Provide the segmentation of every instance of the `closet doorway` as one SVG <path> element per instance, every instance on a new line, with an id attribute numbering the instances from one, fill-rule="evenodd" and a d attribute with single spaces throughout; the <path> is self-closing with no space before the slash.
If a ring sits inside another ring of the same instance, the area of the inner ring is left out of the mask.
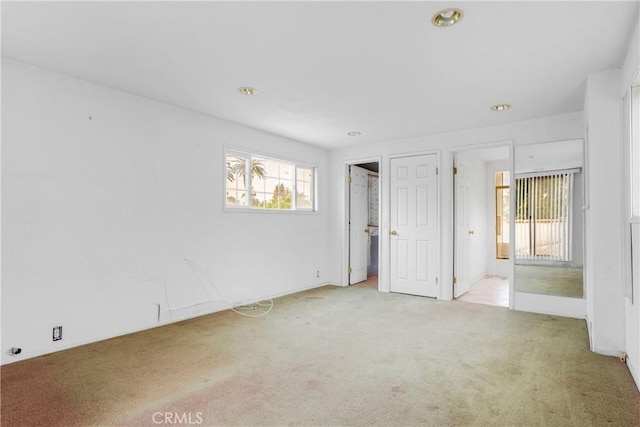
<path id="1" fill-rule="evenodd" d="M 378 288 L 379 242 L 379 197 L 380 193 L 379 174 L 379 162 L 375 161 L 349 165 L 348 192 L 349 196 L 348 213 L 349 247 L 349 265 L 348 269 L 349 285 L 359 284 Z"/>
<path id="2" fill-rule="evenodd" d="M 454 266 L 453 297 L 462 301 L 491 305 L 509 307 L 510 297 L 510 280 L 513 262 L 509 257 L 510 229 L 510 209 L 509 188 L 511 172 L 510 149 L 508 145 L 478 148 L 466 148 L 454 152 L 454 196 Z"/>

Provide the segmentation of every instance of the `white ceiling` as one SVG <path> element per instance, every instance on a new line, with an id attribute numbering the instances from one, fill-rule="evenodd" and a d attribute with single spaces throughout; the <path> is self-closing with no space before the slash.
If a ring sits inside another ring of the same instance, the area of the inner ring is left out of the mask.
<path id="1" fill-rule="evenodd" d="M 312 144 L 329 147 L 388 140 L 480 127 L 582 110 L 586 78 L 590 73 L 621 67 L 638 13 L 638 1 L 566 2 L 471 2 L 2 2 L 2 55 L 7 57 Z M 435 11 L 453 6 L 463 9 L 465 17 L 454 27 L 436 28 L 429 22 Z M 260 92 L 252 97 L 238 95 L 237 87 L 255 86 Z M 490 105 L 507 102 L 514 106 L 508 112 L 490 112 Z M 346 136 L 349 131 L 363 132 L 359 137 Z"/>

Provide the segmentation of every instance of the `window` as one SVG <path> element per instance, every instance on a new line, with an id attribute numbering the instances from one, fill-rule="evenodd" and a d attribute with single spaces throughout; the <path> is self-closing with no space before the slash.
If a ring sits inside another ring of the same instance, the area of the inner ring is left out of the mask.
<path id="1" fill-rule="evenodd" d="M 631 218 L 640 218 L 640 86 L 638 85 L 632 88 L 632 135 L 630 139 L 631 144 L 630 151 L 630 171 L 631 209 Z M 640 75 L 636 83 L 640 84 Z"/>
<path id="2" fill-rule="evenodd" d="M 510 217 L 509 213 L 510 201 L 510 190 L 509 186 L 510 174 L 508 171 L 504 171 L 495 173 L 496 218 L 496 259 L 509 259 L 509 225 Z"/>
<path id="3" fill-rule="evenodd" d="M 225 207 L 235 209 L 274 210 L 279 211 L 315 211 L 315 183 L 316 167 L 307 165 L 302 165 L 291 162 L 235 151 L 226 151 L 226 194 Z"/>
<path id="4" fill-rule="evenodd" d="M 550 175 L 540 175 L 516 178 L 515 194 L 516 200 L 516 240 L 517 244 L 515 250 L 517 259 L 540 259 L 558 261 L 570 261 L 571 225 L 570 227 L 573 171 L 569 172 L 560 172 Z"/>
<path id="5" fill-rule="evenodd" d="M 633 304 L 637 304 L 637 300 L 640 278 L 640 244 L 640 69 L 636 75 L 630 93 L 630 105 L 625 103 L 625 107 L 631 109 L 624 114 L 629 122 L 628 146 L 629 168 L 626 186 L 628 191 L 627 197 L 628 201 L 627 210 L 629 218 L 629 235 L 625 237 L 627 249 L 625 254 L 626 262 L 629 266 L 625 289 L 625 297 Z"/>

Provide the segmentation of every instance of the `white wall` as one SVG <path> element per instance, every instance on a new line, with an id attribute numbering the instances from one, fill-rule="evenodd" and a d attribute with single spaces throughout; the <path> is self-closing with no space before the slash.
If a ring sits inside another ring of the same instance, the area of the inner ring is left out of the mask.
<path id="1" fill-rule="evenodd" d="M 331 158 L 332 199 L 330 255 L 331 274 L 329 278 L 332 283 L 345 284 L 345 225 L 345 162 L 368 158 L 381 158 L 381 238 L 380 280 L 380 290 L 389 291 L 388 273 L 388 235 L 389 193 L 388 168 L 390 155 L 421 153 L 434 150 L 440 153 L 440 216 L 441 230 L 439 298 L 447 300 L 452 298 L 452 238 L 453 234 L 452 221 L 452 149 L 478 144 L 490 144 L 498 142 L 511 141 L 516 145 L 581 138 L 584 136 L 583 114 L 579 112 L 511 124 L 400 140 L 364 144 L 332 151 Z"/>
<path id="2" fill-rule="evenodd" d="M 622 175 L 625 198 L 622 208 L 622 233 L 626 235 L 622 242 L 625 264 L 623 268 L 626 273 L 624 276 L 625 286 L 634 286 L 634 302 L 628 298 L 624 299 L 624 317 L 625 340 L 628 366 L 639 389 L 640 389 L 640 280 L 637 274 L 640 270 L 634 270 L 634 277 L 631 273 L 632 263 L 637 267 L 640 263 L 640 251 L 635 251 L 633 255 L 635 259 L 631 260 L 631 240 L 629 230 L 629 216 L 631 201 L 631 191 L 629 183 L 629 166 L 627 161 Z M 630 41 L 627 55 L 622 70 L 622 77 L 620 81 L 620 94 L 623 96 L 627 94 L 640 67 L 640 17 Z M 629 159 L 628 135 L 627 138 L 622 138 L 622 142 L 625 146 L 623 150 L 623 159 Z M 639 226 L 634 224 L 636 232 Z M 636 282 L 631 284 L 632 279 Z"/>
<path id="3" fill-rule="evenodd" d="M 587 81 L 585 104 L 586 125 L 588 130 L 586 141 L 587 157 L 586 169 L 589 190 L 585 221 L 588 232 L 586 237 L 585 270 L 588 321 L 591 337 L 591 347 L 594 352 L 612 355 L 616 355 L 625 350 L 624 291 L 621 261 L 623 257 L 621 245 L 622 237 L 619 221 L 622 216 L 621 207 L 623 203 L 622 191 L 623 185 L 619 168 L 623 161 L 621 146 L 621 98 L 619 92 L 621 73 L 619 69 L 591 75 Z"/>
<path id="4" fill-rule="evenodd" d="M 252 300 L 289 293 L 328 282 L 329 268 L 327 257 L 330 202 L 328 151 L 5 59 L 2 65 L 2 340 L 2 364 L 158 325 L 158 317 L 173 320 L 220 309 L 238 300 Z M 281 157 L 319 164 L 319 214 L 225 213 L 223 209 L 224 166 L 223 150 L 224 143 Z M 63 325 L 64 340 L 52 343 L 52 326 Z M 24 349 L 18 358 L 7 355 L 13 345 Z"/>

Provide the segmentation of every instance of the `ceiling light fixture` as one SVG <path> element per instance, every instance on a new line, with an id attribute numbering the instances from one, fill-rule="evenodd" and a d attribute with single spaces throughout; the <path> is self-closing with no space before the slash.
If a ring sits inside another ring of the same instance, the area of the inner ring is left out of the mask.
<path id="1" fill-rule="evenodd" d="M 493 111 L 503 111 L 507 110 L 511 108 L 511 105 L 509 104 L 498 104 L 491 107 L 492 112 Z"/>
<path id="2" fill-rule="evenodd" d="M 361 132 L 355 131 L 350 131 L 352 132 L 348 132 L 348 136 L 353 136 L 351 137 L 360 136 L 361 134 Z"/>
<path id="3" fill-rule="evenodd" d="M 440 11 L 433 16 L 432 20 L 432 24 L 438 27 L 446 27 L 451 26 L 457 23 L 463 16 L 462 10 L 455 8 L 448 8 Z"/>
<path id="4" fill-rule="evenodd" d="M 240 87 L 238 90 L 240 94 L 245 95 L 249 95 L 249 96 L 257 94 L 258 90 L 252 87 Z"/>

